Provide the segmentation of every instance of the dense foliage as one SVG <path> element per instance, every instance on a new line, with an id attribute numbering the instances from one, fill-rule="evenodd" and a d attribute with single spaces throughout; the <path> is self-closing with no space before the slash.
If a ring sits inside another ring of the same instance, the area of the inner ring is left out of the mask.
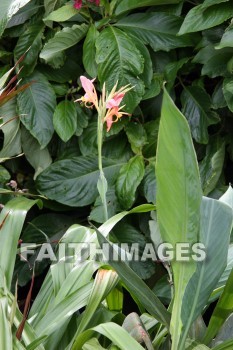
<path id="1" fill-rule="evenodd" d="M 1 203 L 5 206 L 1 214 L 2 222 L 0 229 L 1 254 L 0 261 L 0 318 L 5 339 L 0 340 L 0 349 L 11 350 L 12 334 L 15 349 L 63 350 L 67 349 L 143 349 L 135 339 L 148 349 L 171 350 L 233 349 L 232 323 L 232 246 L 229 242 L 232 223 L 232 190 L 227 187 L 232 180 L 233 142 L 232 134 L 233 128 L 233 0 L 182 1 L 176 0 L 108 0 L 92 1 L 40 0 L 0 0 L 0 115 L 2 123 L 0 161 Z M 43 242 L 98 242 L 104 242 L 109 239 L 115 243 L 140 243 L 141 251 L 147 242 L 153 242 L 157 246 L 160 241 L 193 243 L 199 240 L 205 244 L 209 257 L 206 264 L 157 264 L 151 261 L 112 264 L 112 270 L 104 265 L 97 265 L 88 257 L 82 266 L 57 262 L 49 269 L 49 261 L 35 262 L 36 254 L 29 257 L 28 263 L 16 258 L 18 241 L 34 243 L 40 247 Z M 109 92 L 116 83 L 121 87 L 129 84 L 133 87 L 123 98 L 124 110 L 131 115 L 122 116 L 108 131 L 104 123 L 103 158 L 103 170 L 108 183 L 107 200 L 109 220 L 105 222 L 102 202 L 97 187 L 99 174 L 97 138 L 97 114 L 95 109 L 76 102 L 84 93 L 79 79 L 81 75 L 94 79 L 97 92 L 101 93 L 104 83 Z M 15 285 L 17 279 L 20 298 L 25 299 L 32 279 L 32 265 L 36 274 L 33 299 L 39 293 L 31 309 L 27 323 L 16 306 Z M 22 343 L 15 336 L 21 321 Z M 212 304 L 225 289 L 214 311 Z M 141 317 L 135 315 L 127 314 L 135 310 Z M 14 70 L 18 75 L 11 81 Z M 93 224 L 99 228 L 94 234 Z M 79 316 L 86 305 L 84 316 Z M 8 316 L 7 304 L 12 311 Z M 158 220 L 154 204 L 158 207 Z M 33 206 L 25 220 L 26 213 Z"/>

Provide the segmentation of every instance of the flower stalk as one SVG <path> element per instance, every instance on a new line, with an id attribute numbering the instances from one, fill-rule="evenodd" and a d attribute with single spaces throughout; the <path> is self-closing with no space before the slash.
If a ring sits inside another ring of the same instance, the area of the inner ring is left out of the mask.
<path id="1" fill-rule="evenodd" d="M 98 113 L 97 130 L 98 161 L 98 165 L 100 173 L 99 178 L 97 184 L 97 188 L 101 198 L 103 204 L 104 210 L 104 216 L 105 222 L 108 218 L 107 200 L 106 197 L 108 184 L 104 174 L 102 162 L 102 155 L 103 133 L 103 126 L 106 121 L 107 127 L 107 132 L 110 130 L 113 123 L 118 121 L 123 115 L 131 115 L 122 111 L 123 106 L 119 107 L 120 104 L 125 95 L 125 93 L 131 89 L 128 85 L 121 87 L 117 92 L 117 83 L 113 88 L 109 94 L 106 93 L 106 87 L 104 82 L 101 96 L 98 100 L 97 92 L 93 83 L 95 79 L 90 80 L 81 75 L 80 80 L 83 88 L 86 94 L 74 102 L 78 101 L 84 104 L 87 108 L 91 108 L 95 107 Z"/>

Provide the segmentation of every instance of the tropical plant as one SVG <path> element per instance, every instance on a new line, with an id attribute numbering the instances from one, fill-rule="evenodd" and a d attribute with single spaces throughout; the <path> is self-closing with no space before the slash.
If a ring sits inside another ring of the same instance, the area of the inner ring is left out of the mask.
<path id="1" fill-rule="evenodd" d="M 0 160 L 5 165 L 0 167 L 2 213 L 0 217 L 1 332 L 0 349 L 143 349 L 176 350 L 191 349 L 232 349 L 232 240 L 230 236 L 232 225 L 232 188 L 227 186 L 231 180 L 232 160 L 232 25 L 233 9 L 231 0 L 206 0 L 197 2 L 173 0 L 145 0 L 138 2 L 131 0 L 96 1 L 36 0 L 1 0 L 0 9 L 0 113 L 2 124 Z M 150 259 L 146 261 L 94 261 L 89 254 L 77 264 L 78 252 L 68 251 L 71 261 L 65 263 L 59 249 L 65 243 L 109 243 L 112 254 L 120 254 L 117 243 L 139 243 L 141 254 L 147 242 L 157 247 L 164 241 L 174 245 L 180 242 L 189 244 L 202 243 L 206 248 L 207 259 L 201 262 L 162 261 L 157 264 Z M 114 114 L 102 116 L 91 107 L 83 94 L 81 76 L 94 82 L 96 95 L 113 92 L 116 110 Z M 37 261 L 44 242 L 53 244 L 57 251 L 51 266 L 49 260 Z M 131 89 L 118 100 L 113 89 L 116 83 L 118 89 L 129 84 Z M 37 251 L 24 261 L 24 249 Z M 17 75 L 7 85 L 7 80 L 15 68 Z M 124 105 L 125 117 L 119 110 L 119 103 Z M 85 103 L 73 103 L 78 99 Z"/>

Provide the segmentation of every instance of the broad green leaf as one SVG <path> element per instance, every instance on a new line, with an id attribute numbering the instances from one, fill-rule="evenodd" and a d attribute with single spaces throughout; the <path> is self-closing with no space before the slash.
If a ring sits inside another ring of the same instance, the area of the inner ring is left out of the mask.
<path id="1" fill-rule="evenodd" d="M 23 61 L 23 69 L 22 73 L 24 76 L 29 74 L 32 73 L 37 62 L 38 56 L 40 51 L 42 47 L 42 39 L 44 28 L 44 24 L 42 23 L 38 23 L 40 24 L 34 24 L 29 26 L 27 30 L 20 36 L 18 41 L 15 47 L 14 53 L 17 60 L 29 49 Z"/>
<path id="2" fill-rule="evenodd" d="M 225 48 L 221 50 L 216 50 L 212 44 L 209 44 L 200 50 L 194 58 L 193 61 L 195 63 L 199 63 L 203 64 L 202 71 L 201 70 L 202 75 L 207 75 L 212 78 L 214 78 L 218 76 L 228 76 L 229 74 L 228 68 L 227 65 L 229 61 L 232 57 L 232 49 L 230 48 Z"/>
<path id="3" fill-rule="evenodd" d="M 231 26 L 230 28 L 226 30 L 226 31 L 222 37 L 222 38 L 220 42 L 216 47 L 216 49 L 221 49 L 227 47 L 233 47 L 233 29 Z"/>
<path id="4" fill-rule="evenodd" d="M 92 338 L 86 342 L 83 346 L 83 350 L 106 350 L 106 348 L 103 348 L 100 344 L 97 338 Z"/>
<path id="5" fill-rule="evenodd" d="M 118 176 L 116 184 L 116 191 L 118 199 L 122 207 L 126 209 L 130 208 L 133 204 L 135 200 L 137 187 L 138 187 L 144 176 L 144 161 L 142 156 L 138 155 L 129 160 L 129 162 L 122 167 Z"/>
<path id="6" fill-rule="evenodd" d="M 228 107 L 232 113 L 233 111 L 233 82 L 232 78 L 225 78 L 223 82 L 223 94 L 227 103 Z"/>
<path id="7" fill-rule="evenodd" d="M 98 195 L 98 192 L 96 186 L 99 175 L 98 162 L 96 157 L 74 157 L 71 159 L 65 159 L 54 163 L 50 166 L 42 173 L 37 178 L 37 189 L 49 198 L 70 206 L 83 206 L 88 205 L 95 201 Z M 123 164 L 123 163 L 112 161 L 108 159 L 103 159 L 103 169 L 110 187 L 115 180 L 119 170 Z"/>
<path id="8" fill-rule="evenodd" d="M 64 0 L 44 0 L 44 4 L 45 10 L 46 15 L 47 15 L 61 6 L 64 2 Z"/>
<path id="9" fill-rule="evenodd" d="M 10 180 L 11 176 L 9 172 L 4 167 L 0 165 L 0 183 L 5 183 Z"/>
<path id="10" fill-rule="evenodd" d="M 41 151 L 40 145 L 36 139 L 24 128 L 21 128 L 21 137 L 23 150 L 24 154 L 28 161 L 33 167 L 35 170 L 34 179 L 44 170 L 52 163 L 52 159 L 47 148 L 42 149 Z"/>
<path id="11" fill-rule="evenodd" d="M 78 339 L 75 342 L 72 348 L 72 350 L 81 350 L 86 341 L 90 339 L 94 334 L 96 332 L 101 334 L 110 339 L 119 349 L 124 350 L 134 349 L 135 350 L 143 350 L 144 348 L 120 326 L 117 324 L 112 322 L 108 322 L 108 323 L 99 324 L 99 325 L 86 331 L 82 333 Z"/>
<path id="12" fill-rule="evenodd" d="M 175 48 L 180 47 L 192 46 L 194 43 L 192 37 L 188 35 L 189 36 L 180 37 L 176 35 L 180 27 L 181 23 L 181 19 L 176 16 L 164 13 L 156 12 L 151 12 L 149 13 L 141 13 L 133 14 L 124 18 L 120 20 L 115 24 L 118 28 L 123 29 L 136 37 L 140 39 L 146 44 L 151 46 L 154 51 L 160 51 L 158 50 L 168 51 Z"/>
<path id="13" fill-rule="evenodd" d="M 0 232 L 0 244 L 1 248 L 0 261 L 0 265 L 3 272 L 6 278 L 6 282 L 7 288 L 10 288 L 15 261 L 18 242 L 24 222 L 27 212 L 36 202 L 39 206 L 39 201 L 32 200 L 22 197 L 17 197 L 6 204 L 1 212 L 0 217 L 0 221 L 2 225 Z M 10 248 L 10 254 L 8 253 Z M 8 233 L 11 232 L 11 234 Z"/>
<path id="14" fill-rule="evenodd" d="M 199 224 L 200 220 L 199 215 L 202 194 L 197 162 L 190 131 L 188 124 L 185 118 L 177 108 L 164 88 L 164 93 L 161 116 L 158 140 L 156 164 L 157 196 L 157 206 L 158 220 L 161 234 L 163 241 L 171 243 L 174 248 L 177 242 L 185 242 L 192 244 L 198 240 Z M 185 290 L 189 281 L 196 269 L 195 262 L 190 260 L 188 264 L 173 260 L 172 265 L 175 294 L 174 298 L 170 330 L 172 335 L 172 350 L 178 349 L 183 350 L 184 344 L 180 347 L 179 343 L 182 331 L 184 325 L 182 319 L 182 308 Z"/>
<path id="15" fill-rule="evenodd" d="M 96 229 L 97 234 L 100 245 L 102 246 L 103 243 L 109 243 L 109 256 L 113 256 L 113 252 L 119 256 L 119 259 L 111 259 L 108 263 L 112 266 L 119 276 L 122 281 L 126 286 L 129 292 L 138 299 L 141 305 L 153 316 L 160 322 L 168 326 L 170 320 L 170 316 L 168 312 L 164 306 L 157 297 L 144 282 L 129 266 L 125 261 L 120 258 L 119 252 L 103 235 L 103 229 L 99 228 L 100 231 Z"/>
<path id="16" fill-rule="evenodd" d="M 222 294 L 216 306 L 209 322 L 204 341 L 207 344 L 209 344 L 213 338 L 214 338 L 226 319 L 233 311 L 233 294 L 232 290 L 233 280 L 233 270 L 232 270 Z"/>
<path id="17" fill-rule="evenodd" d="M 203 88 L 197 86 L 185 87 L 181 96 L 182 104 L 182 112 L 186 117 L 189 123 L 193 138 L 199 143 L 204 143 L 205 145 L 208 141 L 209 136 L 208 133 L 208 126 L 215 123 L 219 121 L 218 117 L 215 112 L 211 111 L 211 101 L 210 97 Z"/>
<path id="18" fill-rule="evenodd" d="M 125 128 L 126 133 L 129 141 L 131 145 L 132 151 L 137 154 L 140 154 L 142 150 L 142 148 L 147 142 L 147 136 L 145 130 L 141 124 L 130 122 Z"/>
<path id="19" fill-rule="evenodd" d="M 67 142 L 74 134 L 77 128 L 77 111 L 76 107 L 74 103 L 68 100 L 64 100 L 59 103 L 56 107 L 53 117 L 53 122 L 54 128 L 57 133 L 61 139 L 65 142 Z"/>
<path id="20" fill-rule="evenodd" d="M 2 0 L 0 4 L 0 37 L 1 37 L 6 27 L 8 22 L 12 17 L 15 13 L 17 13 L 19 9 L 27 4 L 30 0 Z"/>
<path id="21" fill-rule="evenodd" d="M 88 116 L 85 112 L 85 109 L 80 106 L 80 105 L 76 103 L 77 115 L 77 129 L 75 134 L 78 136 L 81 136 L 83 131 L 88 125 Z"/>
<path id="22" fill-rule="evenodd" d="M 36 72 L 24 79 L 23 78 L 23 83 L 33 82 L 31 86 L 24 91 L 20 93 L 17 98 L 20 117 L 23 124 L 38 141 L 43 149 L 45 147 L 50 141 L 54 131 L 52 119 L 54 110 L 56 105 L 56 97 L 54 92 L 51 86 L 45 77 L 40 73 Z"/>
<path id="23" fill-rule="evenodd" d="M 144 145 L 143 150 L 143 154 L 145 158 L 150 158 L 155 156 L 156 154 L 157 143 L 159 126 L 159 119 L 155 119 L 157 120 L 148 121 L 150 122 L 144 124 L 144 129 L 146 130 L 147 138 L 147 144 Z"/>
<path id="24" fill-rule="evenodd" d="M 19 9 L 19 10 L 9 21 L 6 28 L 11 28 L 15 26 L 17 26 L 24 23 L 34 15 L 41 7 L 36 1 L 37 0 L 30 0 L 26 5 Z"/>
<path id="25" fill-rule="evenodd" d="M 205 158 L 199 163 L 199 167 L 202 184 L 202 187 L 204 195 L 208 195 L 216 186 L 222 172 L 223 168 L 224 161 L 225 155 L 225 142 L 223 138 L 217 137 L 212 137 L 209 142 L 207 146 Z"/>
<path id="26" fill-rule="evenodd" d="M 118 80 L 118 87 L 124 86 L 130 84 L 133 89 L 126 93 L 122 103 L 126 105 L 125 110 L 132 112 L 141 99 L 144 93 L 144 83 L 138 76 L 144 71 L 144 59 L 134 44 L 132 39 L 125 33 L 119 29 L 114 27 L 107 27 L 101 32 L 96 41 L 96 61 L 98 65 L 98 77 L 102 85 L 105 81 L 108 92 L 115 84 Z"/>
<path id="27" fill-rule="evenodd" d="M 130 10 L 134 10 L 134 9 L 146 6 L 151 6 L 169 4 L 176 4 L 180 2 L 180 0 L 143 0 L 139 2 L 140 1 L 137 2 L 133 0 L 120 0 L 120 1 L 115 10 L 115 14 L 118 15 L 129 11 Z"/>
<path id="28" fill-rule="evenodd" d="M 180 35 L 187 33 L 201 31 L 218 25 L 222 23 L 233 16 L 233 12 L 232 1 L 230 1 L 220 5 L 218 4 L 205 8 L 205 2 L 202 4 L 194 7 L 188 12 L 180 29 L 179 34 Z"/>
<path id="29" fill-rule="evenodd" d="M 63 6 L 52 12 L 46 17 L 45 16 L 44 21 L 50 21 L 61 22 L 69 20 L 71 18 L 79 13 L 79 11 L 76 11 L 78 10 L 74 8 L 73 4 L 65 4 L 67 5 Z"/>
<path id="30" fill-rule="evenodd" d="M 40 58 L 44 60 L 47 64 L 48 63 L 52 61 L 65 50 L 75 45 L 86 35 L 88 28 L 89 27 L 85 24 L 77 25 L 76 24 L 71 27 L 66 27 L 56 33 L 53 38 L 50 39 L 45 45 L 42 50 L 40 54 Z"/>
<path id="31" fill-rule="evenodd" d="M 96 52 L 95 43 L 99 35 L 99 33 L 95 26 L 95 25 L 92 24 L 89 29 L 86 36 L 83 46 L 83 64 L 86 71 L 90 76 L 90 77 L 95 78 L 97 75 L 97 65 L 95 59 Z"/>
<path id="32" fill-rule="evenodd" d="M 3 162 L 7 157 L 7 159 L 13 156 L 19 155 L 22 151 L 21 147 L 20 130 L 20 122 L 19 118 L 16 117 L 16 100 L 14 99 L 7 102 L 7 103 L 0 107 L 0 114 L 4 123 L 6 123 L 5 125 L 1 127 L 2 132 L 3 130 L 4 135 L 4 139 L 3 146 L 0 152 L 0 162 Z"/>
<path id="33" fill-rule="evenodd" d="M 197 269 L 186 287 L 182 309 L 183 332 L 182 337 L 181 344 L 184 344 L 190 327 L 192 323 L 200 314 L 205 306 L 212 291 L 216 285 L 224 270 L 226 265 L 228 247 L 231 229 L 232 229 L 233 215 L 232 209 L 227 205 L 220 201 L 205 197 L 203 197 L 201 209 L 201 217 L 199 242 L 204 244 L 206 255 L 205 260 L 197 262 Z"/>

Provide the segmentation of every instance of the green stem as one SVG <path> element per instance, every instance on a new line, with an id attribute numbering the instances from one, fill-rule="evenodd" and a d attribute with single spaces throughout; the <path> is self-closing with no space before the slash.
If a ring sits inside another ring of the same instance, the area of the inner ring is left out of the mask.
<path id="1" fill-rule="evenodd" d="M 102 163 L 102 153 L 103 133 L 103 118 L 102 113 L 99 112 L 98 115 L 98 130 L 97 134 L 98 154 L 98 165 L 100 173 L 99 181 L 100 181 L 102 191 L 99 190 L 104 209 L 104 218 L 106 222 L 108 219 L 108 214 L 107 205 L 105 185 L 107 185 L 107 183 L 104 175 Z"/>

